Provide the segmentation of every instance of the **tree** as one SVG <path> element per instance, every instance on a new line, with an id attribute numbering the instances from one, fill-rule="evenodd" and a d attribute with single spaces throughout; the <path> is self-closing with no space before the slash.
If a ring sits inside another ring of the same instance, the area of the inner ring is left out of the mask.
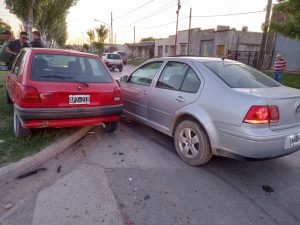
<path id="1" fill-rule="evenodd" d="M 89 45 L 85 43 L 84 45 L 83 43 L 83 50 L 88 51 L 89 49 Z"/>
<path id="2" fill-rule="evenodd" d="M 100 55 L 101 54 L 102 54 L 104 50 L 104 44 L 105 40 L 108 36 L 108 30 L 105 25 L 100 25 L 100 27 L 96 28 L 95 27 L 96 34 L 97 32 L 98 42 L 93 43 L 98 50 Z"/>
<path id="3" fill-rule="evenodd" d="M 89 41 L 91 45 L 95 40 L 95 35 L 94 30 L 91 29 L 87 31 L 87 35 L 89 36 Z"/>
<path id="4" fill-rule="evenodd" d="M 106 40 L 108 36 L 108 30 L 105 25 L 100 25 L 100 27 L 96 28 L 95 29 L 96 32 L 98 37 L 98 42 L 103 43 L 105 42 L 105 38 Z"/>
<path id="5" fill-rule="evenodd" d="M 34 21 L 34 17 L 38 17 L 39 13 L 43 10 L 41 10 L 41 4 L 44 2 L 41 0 L 5 0 L 6 6 L 9 10 L 9 11 L 17 16 L 21 21 L 23 25 L 24 29 L 28 34 L 28 35 L 31 40 L 31 34 Z"/>
<path id="6" fill-rule="evenodd" d="M 270 26 L 270 30 L 273 31 L 278 32 L 287 37 L 289 37 L 295 39 L 300 39 L 300 1 L 298 0 L 278 0 L 279 4 L 274 5 L 273 10 L 273 14 L 277 14 L 280 18 L 272 20 Z"/>
<path id="7" fill-rule="evenodd" d="M 0 33 L 5 31 L 6 30 L 11 30 L 10 24 L 9 26 L 7 23 L 5 23 L 0 17 Z M 0 43 L 1 45 L 4 41 L 3 37 L 0 37 Z"/>
<path id="8" fill-rule="evenodd" d="M 66 18 L 70 7 L 76 4 L 78 0 L 63 0 L 65 1 L 57 0 L 43 0 L 42 6 L 43 10 L 40 12 L 39 16 L 35 21 L 34 25 L 41 33 L 46 39 L 50 46 L 54 44 L 54 42 L 58 43 L 60 46 L 64 46 L 65 42 L 67 38 L 67 27 Z"/>
<path id="9" fill-rule="evenodd" d="M 151 36 L 151 37 L 142 38 L 141 41 L 141 42 L 146 41 L 155 41 L 155 38 Z"/>

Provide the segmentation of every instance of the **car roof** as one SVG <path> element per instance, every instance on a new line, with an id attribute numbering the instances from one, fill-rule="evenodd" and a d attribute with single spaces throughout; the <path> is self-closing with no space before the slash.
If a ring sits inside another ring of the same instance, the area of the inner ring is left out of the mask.
<path id="1" fill-rule="evenodd" d="M 201 63 L 210 62 L 216 62 L 220 61 L 225 60 L 228 62 L 235 62 L 235 61 L 227 59 L 222 58 L 210 57 L 205 57 L 189 56 L 170 56 L 172 57 L 168 56 L 170 57 L 165 57 L 155 58 L 155 60 L 166 60 L 170 61 L 175 60 L 190 61 L 188 60 L 197 61 Z"/>
<path id="2" fill-rule="evenodd" d="M 33 53 L 40 53 L 57 54 L 74 55 L 86 57 L 98 57 L 97 55 L 88 53 L 81 52 L 73 50 L 62 49 L 48 48 L 27 48 L 24 50 L 29 51 L 31 51 Z"/>

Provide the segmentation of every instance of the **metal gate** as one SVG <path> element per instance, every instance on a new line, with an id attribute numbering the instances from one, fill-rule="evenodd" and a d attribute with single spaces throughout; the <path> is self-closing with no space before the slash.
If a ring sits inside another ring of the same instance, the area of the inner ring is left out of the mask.
<path id="1" fill-rule="evenodd" d="M 257 68 L 258 59 L 259 55 L 259 52 L 257 51 L 228 51 L 227 54 L 227 58 L 230 59 L 241 62 L 255 68 Z"/>

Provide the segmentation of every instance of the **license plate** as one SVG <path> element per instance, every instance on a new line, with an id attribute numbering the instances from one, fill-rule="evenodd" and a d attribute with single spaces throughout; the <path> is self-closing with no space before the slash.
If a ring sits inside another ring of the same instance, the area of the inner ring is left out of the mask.
<path id="1" fill-rule="evenodd" d="M 69 104 L 90 104 L 90 95 L 69 95 Z"/>

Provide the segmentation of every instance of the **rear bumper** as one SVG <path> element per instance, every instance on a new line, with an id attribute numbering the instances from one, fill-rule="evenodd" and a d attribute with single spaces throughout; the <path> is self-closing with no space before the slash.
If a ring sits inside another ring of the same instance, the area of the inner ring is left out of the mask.
<path id="1" fill-rule="evenodd" d="M 119 105 L 102 106 L 96 107 L 87 107 L 65 108 L 21 108 L 16 105 L 16 112 L 23 123 L 29 120 L 50 120 L 69 119 L 90 118 L 106 116 L 115 115 L 120 115 L 123 109 L 123 105 L 121 104 Z"/>
<path id="2" fill-rule="evenodd" d="M 223 129 L 218 129 L 217 133 L 219 142 L 215 152 L 217 155 L 240 159 L 251 160 L 264 160 L 281 157 L 292 153 L 300 150 L 300 145 L 291 145 L 290 142 L 289 136 L 296 134 L 300 132 L 300 127 L 292 130 L 286 131 L 277 132 L 267 131 L 269 132 L 266 136 L 266 131 L 264 134 L 257 132 L 255 136 L 250 134 Z"/>

